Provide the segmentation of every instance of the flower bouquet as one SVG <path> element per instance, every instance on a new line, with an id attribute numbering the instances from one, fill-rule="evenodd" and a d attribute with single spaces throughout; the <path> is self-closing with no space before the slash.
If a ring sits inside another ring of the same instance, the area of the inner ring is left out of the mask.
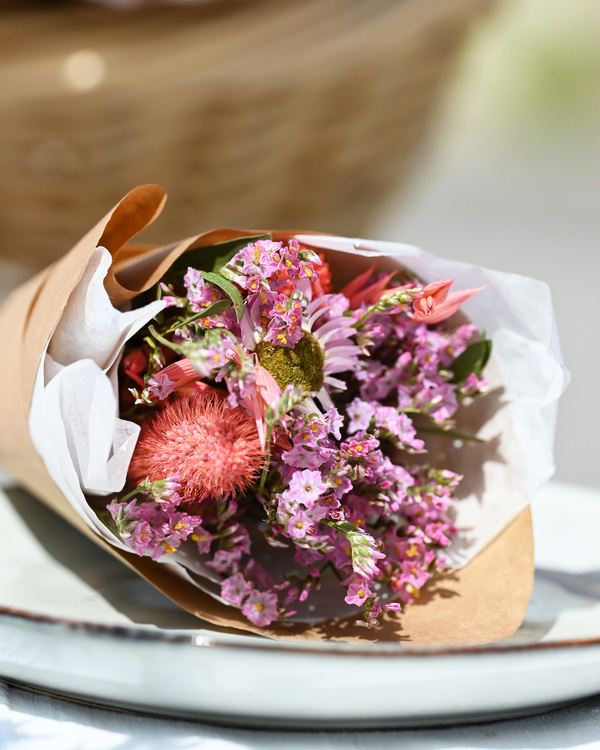
<path id="1" fill-rule="evenodd" d="M 550 473 L 554 407 L 565 383 L 547 288 L 539 282 L 445 261 L 408 246 L 300 233 L 217 230 L 161 248 L 125 244 L 161 211 L 165 193 L 154 185 L 135 189 L 65 257 L 10 298 L 0 318 L 10 335 L 3 393 L 18 391 L 3 404 L 0 457 L 12 473 L 38 496 L 188 610 L 213 623 L 277 637 L 406 638 L 422 642 L 475 642 L 504 637 L 520 625 L 531 589 L 533 564 L 528 499 Z"/>

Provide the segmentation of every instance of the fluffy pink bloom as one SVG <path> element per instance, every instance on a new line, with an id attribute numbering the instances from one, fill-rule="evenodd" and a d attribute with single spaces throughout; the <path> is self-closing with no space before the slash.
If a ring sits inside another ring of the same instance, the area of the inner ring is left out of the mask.
<path id="1" fill-rule="evenodd" d="M 128 479 L 133 484 L 138 484 L 148 476 L 151 480 L 177 475 L 181 486 L 181 497 L 184 502 L 200 501 L 212 497 L 237 494 L 250 485 L 262 465 L 263 453 L 254 422 L 242 408 L 229 406 L 220 398 L 212 394 L 200 393 L 196 396 L 175 398 L 165 403 L 148 426 L 143 429 L 130 465 Z"/>

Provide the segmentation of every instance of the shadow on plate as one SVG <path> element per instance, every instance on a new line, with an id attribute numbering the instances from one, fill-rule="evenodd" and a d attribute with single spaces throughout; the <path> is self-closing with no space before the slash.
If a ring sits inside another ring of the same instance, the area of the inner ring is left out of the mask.
<path id="1" fill-rule="evenodd" d="M 161 593 L 70 525 L 23 489 L 5 489 L 5 494 L 39 544 L 60 564 L 74 573 L 108 602 L 115 609 L 127 617 L 132 623 L 153 625 L 165 629 L 197 630 L 203 628 L 218 629 L 181 609 Z M 568 610 L 590 608 L 600 603 L 600 570 L 577 574 L 543 568 L 536 568 L 535 582 L 530 604 L 523 625 L 509 640 L 520 642 L 538 642 L 550 631 L 562 613 Z"/>
<path id="2" fill-rule="evenodd" d="M 4 493 L 38 542 L 58 563 L 72 571 L 88 585 L 94 589 L 114 608 L 130 619 L 132 623 L 153 625 L 167 629 L 190 629 L 197 630 L 204 627 L 213 627 L 181 609 L 147 582 L 95 544 L 23 489 L 17 488 L 6 488 Z"/>

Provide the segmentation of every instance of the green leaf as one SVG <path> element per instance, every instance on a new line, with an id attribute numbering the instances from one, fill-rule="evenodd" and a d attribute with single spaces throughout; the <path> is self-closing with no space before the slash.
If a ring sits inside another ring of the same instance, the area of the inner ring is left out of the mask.
<path id="1" fill-rule="evenodd" d="M 237 238 L 203 247 L 193 248 L 184 253 L 173 265 L 171 269 L 172 272 L 186 272 L 188 267 L 209 269 L 213 272 L 217 272 L 232 259 L 235 254 L 252 242 L 271 239 L 271 235 L 265 234 L 263 235 L 254 235 Z"/>
<path id="2" fill-rule="evenodd" d="M 194 315 L 189 318 L 180 321 L 170 328 L 170 332 L 186 326 L 200 319 L 216 315 L 231 307 L 231 302 L 228 300 L 218 300 L 201 312 Z"/>
<path id="3" fill-rule="evenodd" d="M 458 384 L 462 384 L 471 373 L 475 373 L 478 377 L 489 359 L 492 347 L 492 342 L 487 338 L 470 345 L 453 363 L 450 368 L 453 374 L 452 383 Z"/>
<path id="4" fill-rule="evenodd" d="M 153 337 L 160 343 L 164 346 L 178 353 L 182 351 L 182 345 L 176 344 L 168 340 L 158 333 L 153 325 L 149 325 L 148 330 L 152 337 Z M 148 341 L 148 337 L 144 340 Z"/>
<path id="5" fill-rule="evenodd" d="M 217 273 L 201 271 L 202 276 L 204 280 L 220 289 L 230 300 L 239 323 L 243 314 L 243 299 L 240 292 L 233 283 Z M 202 317 L 206 317 L 205 312 Z"/>

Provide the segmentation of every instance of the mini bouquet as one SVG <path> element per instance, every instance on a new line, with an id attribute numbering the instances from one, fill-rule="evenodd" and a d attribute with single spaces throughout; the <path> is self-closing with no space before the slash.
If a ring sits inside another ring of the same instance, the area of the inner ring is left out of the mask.
<path id="1" fill-rule="evenodd" d="M 300 233 L 218 230 L 162 248 L 125 244 L 161 210 L 165 194 L 153 185 L 134 190 L 60 262 L 11 297 L 2 315 L 3 330 L 11 328 L 11 364 L 4 367 L 5 393 L 18 382 L 23 392 L 4 406 L 1 460 L 30 489 L 183 606 L 212 623 L 279 637 L 410 638 L 416 641 L 473 642 L 507 636 L 522 620 L 532 582 L 531 528 L 527 505 L 534 490 L 550 475 L 554 406 L 565 384 L 548 292 L 540 282 L 444 261 L 407 246 Z"/>

